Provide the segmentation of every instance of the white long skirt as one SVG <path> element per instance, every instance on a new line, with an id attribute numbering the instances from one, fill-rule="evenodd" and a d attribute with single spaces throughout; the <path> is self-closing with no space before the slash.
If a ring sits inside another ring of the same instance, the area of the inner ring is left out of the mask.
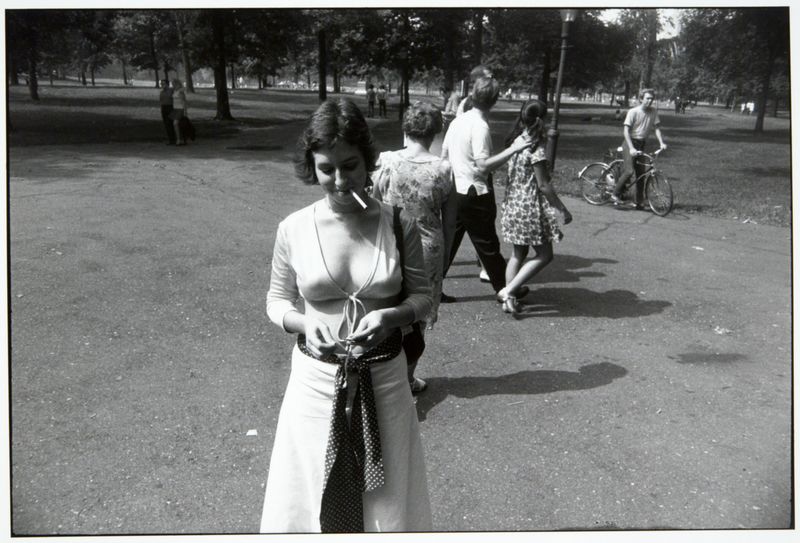
<path id="1" fill-rule="evenodd" d="M 259 533 L 320 532 L 319 520 L 327 442 L 337 366 L 316 360 L 301 353 L 295 344 L 292 354 L 292 369 L 280 413 L 271 458 Z M 371 370 L 385 473 L 385 485 L 363 495 L 364 526 L 366 532 L 411 532 L 432 531 L 431 514 L 424 459 L 416 411 L 408 383 L 405 354 L 401 352 L 395 359 L 371 365 Z M 348 383 L 348 390 L 352 395 L 354 387 Z"/>

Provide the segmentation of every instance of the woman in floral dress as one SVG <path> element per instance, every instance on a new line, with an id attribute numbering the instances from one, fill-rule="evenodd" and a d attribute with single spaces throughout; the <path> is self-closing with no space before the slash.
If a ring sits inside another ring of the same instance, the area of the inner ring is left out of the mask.
<path id="1" fill-rule="evenodd" d="M 429 152 L 433 139 L 442 129 L 442 116 L 439 109 L 430 104 L 417 101 L 405 112 L 402 126 L 404 133 L 404 149 L 381 153 L 373 187 L 373 197 L 393 206 L 402 207 L 410 217 L 415 218 L 421 236 L 425 266 L 432 285 L 433 306 L 426 320 L 428 330 L 438 318 L 438 307 L 441 295 L 444 266 L 450 252 L 456 217 L 455 199 L 448 196 L 454 191 L 450 163 Z M 423 380 L 413 376 L 417 361 L 409 361 L 409 380 L 413 392 L 421 392 L 427 386 Z"/>
<path id="2" fill-rule="evenodd" d="M 522 107 L 515 127 L 506 139 L 507 146 L 524 131 L 532 139 L 532 146 L 510 158 L 508 169 L 508 178 L 501 222 L 502 235 L 507 243 L 513 244 L 513 253 L 508 261 L 506 269 L 506 286 L 498 292 L 504 312 L 515 314 L 519 311 L 516 294 L 523 285 L 553 260 L 553 242 L 558 242 L 563 237 L 557 218 L 557 211 L 562 214 L 564 224 L 571 222 L 572 217 L 554 190 L 550 182 L 549 170 L 544 147 L 544 118 L 547 112 L 546 104 L 538 100 L 528 100 Z M 525 263 L 531 245 L 537 255 Z"/>

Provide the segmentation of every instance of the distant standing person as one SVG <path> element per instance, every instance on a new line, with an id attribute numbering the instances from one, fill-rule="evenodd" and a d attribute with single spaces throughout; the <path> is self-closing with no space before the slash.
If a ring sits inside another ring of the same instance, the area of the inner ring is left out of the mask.
<path id="1" fill-rule="evenodd" d="M 367 89 L 366 95 L 367 95 L 368 108 L 367 117 L 374 117 L 375 113 L 375 109 L 376 93 L 374 85 L 370 84 Z"/>
<path id="2" fill-rule="evenodd" d="M 173 93 L 170 87 L 168 78 L 161 80 L 161 89 L 159 96 L 162 119 L 168 139 L 168 144 L 173 146 L 176 142 L 176 136 L 171 115 L 173 108 Z"/>
<path id="3" fill-rule="evenodd" d="M 181 125 L 181 119 L 188 114 L 187 109 L 187 103 L 185 91 L 180 80 L 176 78 L 172 80 L 174 89 L 172 94 L 173 100 L 173 110 L 171 116 L 173 122 L 178 146 L 186 145 L 186 136 L 183 132 Z"/>
<path id="4" fill-rule="evenodd" d="M 441 112 L 433 105 L 418 101 L 410 106 L 404 114 L 402 128 L 404 133 L 405 149 L 381 153 L 372 194 L 374 198 L 402 209 L 415 220 L 421 236 L 426 273 L 431 281 L 433 305 L 425 320 L 426 328 L 431 329 L 438 318 L 438 311 L 444 267 L 449 259 L 449 246 L 455 226 L 456 210 L 450 163 L 429 152 L 433 139 L 442 129 Z M 414 376 L 417 360 L 408 359 L 408 375 L 412 393 L 419 393 L 427 387 L 425 381 Z"/>
<path id="5" fill-rule="evenodd" d="M 545 150 L 544 123 L 547 107 L 544 102 L 534 99 L 523 104 L 517 123 L 506 139 L 506 146 L 511 145 L 520 134 L 526 134 L 532 140 L 532 145 L 510 159 L 508 166 L 508 181 L 502 209 L 501 229 L 505 242 L 513 244 L 513 251 L 506 268 L 506 285 L 497 295 L 502 299 L 504 312 L 514 314 L 518 313 L 517 294 L 523 285 L 553 260 L 553 242 L 559 242 L 562 236 L 556 212 L 562 213 L 564 224 L 571 223 L 572 217 L 552 187 Z M 535 257 L 526 262 L 531 245 L 535 252 Z"/>
<path id="6" fill-rule="evenodd" d="M 387 115 L 386 103 L 387 95 L 387 90 L 384 84 L 380 84 L 377 91 L 377 97 L 379 109 L 379 117 L 386 117 Z"/>
<path id="7" fill-rule="evenodd" d="M 653 89 L 647 88 L 640 91 L 640 104 L 629 110 L 623 124 L 624 141 L 622 146 L 624 159 L 625 170 L 618 180 L 610 197 L 616 206 L 622 204 L 621 191 L 632 175 L 636 174 L 637 178 L 635 200 L 634 199 L 636 209 L 644 209 L 643 201 L 644 197 L 643 192 L 644 187 L 643 180 L 639 181 L 638 177 L 642 174 L 635 158 L 644 151 L 647 137 L 654 130 L 661 149 L 666 149 L 666 145 L 663 140 L 660 128 L 660 121 L 656 107 L 654 107 L 655 93 Z"/>
<path id="8" fill-rule="evenodd" d="M 444 124 L 443 128 L 445 133 L 450 123 L 456 116 L 460 97 L 454 90 L 447 88 L 444 89 L 445 101 L 445 106 L 443 112 L 443 118 Z"/>

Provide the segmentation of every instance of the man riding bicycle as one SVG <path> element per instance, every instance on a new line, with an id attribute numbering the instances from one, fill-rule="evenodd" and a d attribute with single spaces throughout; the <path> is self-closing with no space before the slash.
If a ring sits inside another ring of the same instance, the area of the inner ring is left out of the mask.
<path id="1" fill-rule="evenodd" d="M 641 173 L 635 158 L 644 151 L 646 139 L 654 129 L 662 150 L 667 147 L 663 140 L 660 128 L 660 122 L 657 109 L 653 105 L 655 94 L 654 89 L 646 88 L 640 91 L 640 104 L 628 111 L 623 124 L 624 141 L 623 146 L 623 153 L 625 170 L 616 183 L 610 199 L 617 205 L 622 204 L 621 191 L 632 175 L 636 174 L 636 182 L 635 205 L 636 209 L 644 209 L 643 201 L 644 181 L 638 179 Z"/>

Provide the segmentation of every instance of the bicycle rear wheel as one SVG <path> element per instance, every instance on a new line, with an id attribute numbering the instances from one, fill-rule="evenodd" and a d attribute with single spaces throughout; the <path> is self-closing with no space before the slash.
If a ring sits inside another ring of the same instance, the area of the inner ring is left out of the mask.
<path id="1" fill-rule="evenodd" d="M 670 184 L 664 175 L 659 172 L 653 172 L 647 179 L 645 187 L 645 192 L 650 208 L 656 215 L 663 216 L 667 215 L 671 210 L 673 206 L 673 193 Z"/>
<path id="2" fill-rule="evenodd" d="M 585 167 L 580 173 L 581 193 L 584 199 L 589 203 L 595 205 L 599 205 L 604 203 L 609 200 L 610 196 L 607 181 L 607 174 L 609 167 L 604 163 L 592 163 Z"/>

